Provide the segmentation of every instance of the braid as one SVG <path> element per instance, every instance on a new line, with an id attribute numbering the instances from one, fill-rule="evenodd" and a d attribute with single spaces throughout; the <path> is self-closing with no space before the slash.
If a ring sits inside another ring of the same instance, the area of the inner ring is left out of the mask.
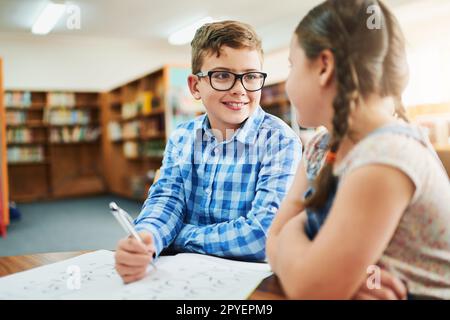
<path id="1" fill-rule="evenodd" d="M 333 128 L 330 140 L 328 146 L 329 152 L 336 154 L 338 150 L 341 142 L 347 133 L 349 125 L 348 120 L 352 104 L 356 103 L 359 97 L 358 90 L 358 78 L 351 57 L 347 48 L 348 38 L 348 33 L 336 12 L 336 19 L 342 30 L 336 40 L 333 51 L 335 59 L 335 73 L 337 89 L 337 93 L 333 103 L 334 114 L 332 121 Z M 322 168 L 315 182 L 315 191 L 312 196 L 305 200 L 305 206 L 313 208 L 318 208 L 324 204 L 332 190 L 337 185 L 337 179 L 333 172 L 333 162 L 327 161 Z"/>
<path id="2" fill-rule="evenodd" d="M 305 200 L 306 207 L 317 209 L 322 207 L 327 201 L 337 182 L 337 178 L 333 174 L 333 165 L 336 154 L 344 137 L 349 136 L 349 116 L 355 106 L 364 105 L 364 99 L 375 93 L 382 97 L 393 97 L 395 101 L 395 111 L 397 116 L 407 121 L 406 113 L 401 100 L 401 96 L 406 84 L 408 70 L 404 38 L 398 23 L 394 16 L 380 0 L 327 0 L 310 11 L 297 27 L 296 32 L 301 46 L 310 60 L 315 59 L 325 50 L 332 50 L 335 61 L 335 70 L 336 96 L 333 101 L 334 112 L 332 122 L 332 130 L 324 165 L 314 183 L 315 192 Z M 367 24 L 367 8 L 373 5 L 379 6 L 381 10 L 382 28 L 369 28 Z"/>

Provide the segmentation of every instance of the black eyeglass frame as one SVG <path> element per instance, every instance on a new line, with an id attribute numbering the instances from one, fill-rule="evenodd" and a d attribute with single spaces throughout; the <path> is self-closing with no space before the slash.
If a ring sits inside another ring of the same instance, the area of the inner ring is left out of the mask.
<path id="1" fill-rule="evenodd" d="M 240 74 L 237 74 L 230 71 L 222 70 L 213 70 L 211 71 L 203 72 L 199 72 L 194 75 L 198 76 L 199 78 L 203 77 L 207 77 L 209 78 L 209 82 L 212 88 L 217 91 L 228 91 L 234 87 L 238 79 L 240 80 L 242 85 L 246 91 L 250 92 L 254 92 L 259 91 L 264 87 L 265 81 L 267 77 L 267 73 L 256 71 L 252 71 Z M 234 80 L 230 88 L 226 89 L 218 89 L 213 86 L 212 81 L 212 76 L 214 73 L 218 73 L 219 72 L 225 72 L 234 75 Z M 263 76 L 263 80 L 260 88 L 255 90 L 248 90 L 245 85 L 243 81 L 243 77 L 249 74 L 253 74 L 255 73 L 260 74 Z"/>

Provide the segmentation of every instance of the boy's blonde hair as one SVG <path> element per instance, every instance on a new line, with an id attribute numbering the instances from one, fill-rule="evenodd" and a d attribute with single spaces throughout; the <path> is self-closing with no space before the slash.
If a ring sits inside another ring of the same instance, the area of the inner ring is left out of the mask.
<path id="1" fill-rule="evenodd" d="M 263 52 L 260 38 L 258 36 L 253 28 L 248 24 L 236 21 L 226 20 L 228 21 L 223 21 L 205 24 L 197 30 L 194 38 L 191 43 L 192 51 L 192 73 L 195 74 L 201 71 L 204 57 L 209 54 L 215 54 L 219 57 L 222 46 L 227 46 L 236 49 L 244 49 L 257 50 L 260 55 L 261 63 L 263 60 Z"/>

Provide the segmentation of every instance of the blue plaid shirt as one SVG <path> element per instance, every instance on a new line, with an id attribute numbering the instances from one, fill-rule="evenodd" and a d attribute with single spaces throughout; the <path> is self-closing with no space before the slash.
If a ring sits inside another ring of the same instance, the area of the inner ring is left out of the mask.
<path id="1" fill-rule="evenodd" d="M 157 255 L 165 248 L 171 245 L 176 251 L 193 252 L 256 261 L 265 260 L 265 244 L 268 229 L 293 179 L 302 151 L 300 139 L 282 120 L 265 113 L 259 106 L 230 140 L 220 142 L 214 137 L 206 114 L 179 126 L 170 137 L 166 147 L 160 178 L 151 188 L 140 214 L 135 221 L 136 229 L 150 231 L 154 237 Z"/>

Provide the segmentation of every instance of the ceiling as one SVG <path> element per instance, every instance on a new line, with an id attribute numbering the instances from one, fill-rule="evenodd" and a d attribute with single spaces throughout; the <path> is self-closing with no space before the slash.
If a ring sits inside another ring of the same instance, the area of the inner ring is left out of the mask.
<path id="1" fill-rule="evenodd" d="M 67 15 L 58 24 L 52 32 L 53 35 L 90 37 L 99 38 L 116 38 L 137 39 L 161 46 L 171 47 L 167 42 L 167 37 L 173 32 L 205 16 L 211 16 L 218 19 L 228 18 L 247 22 L 254 26 L 263 39 L 264 48 L 268 51 L 281 47 L 285 47 L 288 42 L 291 33 L 302 16 L 321 0 L 284 0 L 280 1 L 256 0 L 191 0 L 187 1 L 173 0 L 133 0 L 129 1 L 117 0 L 75 0 L 65 2 L 74 4 L 80 8 L 81 16 L 81 30 L 70 30 L 66 27 Z M 30 34 L 31 27 L 48 0 L 0 0 L 0 32 Z M 393 5 L 397 5 L 412 1 L 400 0 L 386 1 Z"/>
<path id="2" fill-rule="evenodd" d="M 81 30 L 69 30 L 66 26 L 66 19 L 60 19 L 58 24 L 52 32 L 53 35 L 90 37 L 99 38 L 117 38 L 136 39 L 153 43 L 159 47 L 164 46 L 172 47 L 167 43 L 167 37 L 173 32 L 205 16 L 211 16 L 218 19 L 226 18 L 244 21 L 255 26 L 264 39 L 265 48 L 272 49 L 285 45 L 290 34 L 300 18 L 299 13 L 305 14 L 307 10 L 321 1 L 283 0 L 283 7 L 276 1 L 246 0 L 209 1 L 191 0 L 187 1 L 173 0 L 134 0 L 130 1 L 116 0 L 78 0 L 69 2 L 79 6 L 81 13 Z M 0 32 L 30 34 L 30 29 L 40 12 L 45 6 L 47 0 L 0 0 Z M 181 49 L 174 46 L 174 50 Z"/>
<path id="3" fill-rule="evenodd" d="M 4 63 L 4 87 L 9 88 L 84 90 L 107 90 L 158 68 L 167 63 L 189 63 L 190 45 L 171 46 L 166 39 L 173 32 L 207 15 L 217 19 L 231 19 L 246 22 L 254 26 L 262 40 L 268 67 L 273 75 L 281 67 L 280 78 L 285 77 L 286 71 L 287 49 L 292 32 L 302 17 L 321 0 L 138 0 L 95 0 L 51 1 L 75 4 L 80 8 L 81 26 L 80 30 L 70 30 L 66 25 L 68 14 L 63 17 L 49 35 L 41 36 L 31 34 L 31 27 L 48 0 L 0 0 L 0 54 Z M 398 17 L 411 47 L 419 46 L 426 42 L 433 42 L 428 47 L 435 48 L 435 43 L 450 43 L 450 22 L 450 0 L 384 0 L 391 6 Z"/>

